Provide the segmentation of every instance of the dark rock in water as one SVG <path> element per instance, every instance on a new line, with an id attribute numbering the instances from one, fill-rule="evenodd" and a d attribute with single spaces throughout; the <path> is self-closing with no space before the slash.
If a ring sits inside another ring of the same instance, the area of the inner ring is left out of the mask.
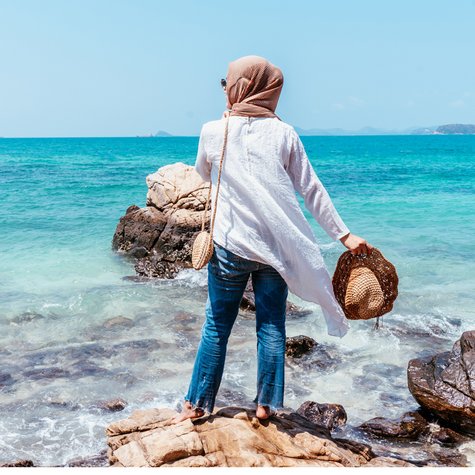
<path id="1" fill-rule="evenodd" d="M 134 268 L 139 275 L 150 278 L 156 278 L 173 279 L 177 275 L 179 271 L 186 266 L 180 261 L 168 261 L 164 259 L 163 254 L 152 254 L 145 259 L 138 260 Z"/>
<path id="2" fill-rule="evenodd" d="M 416 400 L 423 408 L 441 418 L 446 424 L 471 435 L 475 435 L 475 330 L 464 332 L 459 340 L 455 342 L 451 351 L 444 352 L 431 357 L 413 359 L 409 361 L 407 372 L 409 389 Z"/>
<path id="3" fill-rule="evenodd" d="M 83 360 L 89 358 L 93 358 L 108 357 L 110 354 L 108 349 L 101 345 L 97 343 L 88 343 L 84 344 L 67 347 L 62 353 L 62 356 L 74 360 Z"/>
<path id="4" fill-rule="evenodd" d="M 104 322 L 103 325 L 105 328 L 120 327 L 129 328 L 134 326 L 134 322 L 132 319 L 125 317 L 121 316 L 117 316 L 109 319 Z"/>
<path id="5" fill-rule="evenodd" d="M 389 419 L 382 417 L 375 417 L 359 425 L 358 428 L 375 436 L 388 438 L 389 437 L 403 438 L 415 440 L 427 429 L 428 425 L 427 421 L 416 411 L 411 411 L 396 419 Z"/>
<path id="6" fill-rule="evenodd" d="M 80 378 L 87 376 L 102 376 L 104 377 L 109 376 L 112 374 L 110 370 L 99 366 L 95 363 L 87 360 L 80 360 L 75 362 L 69 367 L 71 371 L 71 379 L 75 379 Z"/>
<path id="7" fill-rule="evenodd" d="M 0 389 L 6 386 L 10 386 L 10 385 L 14 384 L 15 381 L 11 375 L 12 374 L 6 373 L 0 373 Z"/>
<path id="8" fill-rule="evenodd" d="M 66 466 L 71 467 L 106 467 L 110 466 L 107 454 L 107 449 L 103 449 L 99 454 L 89 457 L 81 458 L 76 458 L 69 460 L 66 464 Z"/>
<path id="9" fill-rule="evenodd" d="M 286 339 L 286 356 L 295 358 L 299 358 L 314 348 L 318 344 L 315 340 L 307 336 L 303 335 L 298 335 L 300 336 L 288 337 Z"/>
<path id="10" fill-rule="evenodd" d="M 316 424 L 325 427 L 330 431 L 334 429 L 335 427 L 344 425 L 347 420 L 347 415 L 343 406 L 339 404 L 320 403 L 312 401 L 306 401 L 297 409 L 297 413 Z"/>
<path id="11" fill-rule="evenodd" d="M 287 318 L 299 318 L 303 316 L 308 315 L 313 313 L 313 311 L 309 309 L 305 309 L 289 301 L 287 301 L 287 305 L 286 310 L 287 314 Z"/>
<path id="12" fill-rule="evenodd" d="M 248 406 L 253 404 L 249 399 L 243 392 L 233 389 L 224 387 L 220 389 L 218 395 L 215 402 L 216 407 L 229 406 Z"/>
<path id="13" fill-rule="evenodd" d="M 124 410 L 127 405 L 127 402 L 121 398 L 117 398 L 115 399 L 103 401 L 99 401 L 96 405 L 98 407 L 106 411 L 112 412 L 116 412 Z"/>
<path id="14" fill-rule="evenodd" d="M 370 363 L 372 364 L 367 364 L 362 367 L 362 374 L 354 377 L 352 383 L 354 387 L 365 388 L 369 391 L 373 391 L 377 388 L 386 387 L 389 377 L 391 380 L 391 385 L 394 390 L 403 389 L 401 390 L 406 390 L 405 378 L 403 380 L 404 372 L 405 372 L 404 368 L 396 365 L 384 363 Z M 401 398 L 395 394 L 389 394 L 381 393 L 379 397 L 383 400 L 389 400 L 395 402 L 400 402 Z"/>
<path id="15" fill-rule="evenodd" d="M 140 208 L 133 206 L 128 208 L 125 216 L 121 217 L 113 238 L 112 247 L 114 250 L 130 254 L 136 249 L 143 249 L 148 254 L 153 248 L 161 233 L 166 226 L 167 220 L 163 213 L 153 207 Z"/>
<path id="16" fill-rule="evenodd" d="M 156 350 L 160 348 L 160 344 L 157 339 L 149 338 L 151 339 L 131 340 L 115 344 L 110 348 L 115 352 L 120 352 L 126 350 L 142 350 L 151 351 Z"/>
<path id="17" fill-rule="evenodd" d="M 45 316 L 35 312 L 25 312 L 21 314 L 12 319 L 11 322 L 14 323 L 18 324 L 27 323 L 38 320 L 42 320 L 46 317 Z"/>
<path id="18" fill-rule="evenodd" d="M 35 466 L 32 460 L 19 460 L 17 461 L 9 463 L 1 464 L 0 463 L 0 467 L 33 467 Z"/>
<path id="19" fill-rule="evenodd" d="M 58 367 L 50 367 L 48 368 L 36 368 L 24 371 L 23 376 L 32 380 L 51 379 L 55 379 L 59 378 L 70 377 L 70 372 Z"/>
<path id="20" fill-rule="evenodd" d="M 468 441 L 473 440 L 471 437 L 461 434 L 450 428 L 441 426 L 437 424 L 433 424 L 428 426 L 427 430 L 423 434 L 428 443 L 438 443 L 445 446 L 455 446 Z"/>
<path id="21" fill-rule="evenodd" d="M 300 357 L 287 357 L 287 364 L 288 364 L 303 371 L 308 371 L 316 374 L 317 371 L 320 374 L 328 373 L 334 371 L 342 361 L 342 358 L 336 345 L 331 345 L 316 343 L 307 353 L 303 353 Z"/>

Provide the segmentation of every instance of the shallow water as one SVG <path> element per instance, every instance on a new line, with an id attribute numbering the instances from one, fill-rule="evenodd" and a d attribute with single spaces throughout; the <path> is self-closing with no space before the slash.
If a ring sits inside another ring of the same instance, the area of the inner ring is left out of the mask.
<path id="1" fill-rule="evenodd" d="M 133 409 L 180 404 L 187 389 L 204 316 L 206 271 L 184 270 L 177 279 L 138 282 L 125 278 L 134 274 L 133 264 L 112 252 L 110 246 L 115 226 L 130 204 L 145 205 L 145 176 L 163 165 L 179 161 L 193 165 L 197 138 L 128 138 L 120 139 L 0 139 L 0 185 L 2 193 L 0 291 L 0 463 L 22 458 L 32 459 L 37 465 L 60 465 L 77 456 L 91 456 L 106 448 L 105 427 L 109 422 L 127 416 Z M 372 322 L 351 322 L 352 328 L 342 340 L 327 335 L 320 307 L 291 296 L 291 300 L 313 311 L 305 317 L 288 316 L 287 336 L 306 334 L 322 344 L 312 363 L 287 361 L 285 405 L 295 409 L 306 400 L 343 404 L 351 426 L 377 416 L 395 417 L 418 406 L 408 390 L 406 372 L 408 359 L 450 349 L 462 332 L 475 328 L 475 269 L 471 239 L 474 231 L 475 137 L 395 137 L 315 137 L 303 139 L 312 163 L 351 231 L 374 243 L 397 268 L 400 280 L 399 295 L 392 312 L 384 317 L 382 329 L 375 331 Z M 255 395 L 256 344 L 253 314 L 240 313 L 230 340 L 225 372 L 217 404 L 250 404 Z M 331 240 L 308 214 L 331 273 L 344 246 Z M 109 413 L 100 408 L 101 401 L 120 397 L 129 403 L 123 412 Z M 422 447 L 404 448 L 405 457 L 416 457 Z M 473 458 L 473 447 L 467 444 L 466 453 Z"/>

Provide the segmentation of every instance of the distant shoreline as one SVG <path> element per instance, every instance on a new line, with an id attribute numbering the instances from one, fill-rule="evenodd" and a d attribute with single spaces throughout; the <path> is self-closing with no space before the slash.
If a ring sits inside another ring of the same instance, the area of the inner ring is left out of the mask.
<path id="1" fill-rule="evenodd" d="M 43 139 L 47 140 L 60 139 L 123 139 L 143 139 L 162 140 L 190 138 L 198 139 L 200 135 L 174 135 L 169 137 L 141 136 L 63 136 L 52 136 L 24 137 L 0 137 L 0 140 L 36 140 Z M 367 134 L 346 134 L 342 135 L 314 134 L 299 134 L 300 137 L 340 138 L 365 137 L 416 137 L 460 137 L 475 136 L 475 134 L 444 134 L 440 133 L 428 134 L 413 134 L 395 133 L 393 134 L 375 134 L 371 135 Z"/>

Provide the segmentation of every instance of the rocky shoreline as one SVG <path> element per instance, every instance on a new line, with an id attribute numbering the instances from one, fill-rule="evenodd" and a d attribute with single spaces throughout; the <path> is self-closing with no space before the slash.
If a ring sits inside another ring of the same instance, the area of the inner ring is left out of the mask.
<path id="1" fill-rule="evenodd" d="M 59 466 L 95 467 L 108 466 L 418 466 L 471 466 L 460 447 L 475 440 L 475 330 L 463 332 L 451 349 L 409 360 L 406 369 L 407 387 L 419 406 L 416 410 L 406 411 L 402 407 L 400 416 L 391 418 L 377 415 L 357 425 L 348 424 L 348 410 L 336 401 L 305 401 L 296 409 L 289 407 L 265 421 L 258 421 L 246 397 L 222 397 L 212 415 L 174 425 L 166 423 L 180 407 L 165 407 L 135 410 L 127 417 L 105 426 L 108 447 L 89 457 L 74 458 Z M 138 279 L 174 278 L 180 270 L 191 267 L 191 242 L 201 227 L 201 220 L 208 189 L 192 167 L 179 163 L 163 167 L 146 179 L 149 188 L 146 207 L 130 206 L 118 224 L 111 247 L 134 264 Z M 138 339 L 117 343 L 114 336 L 117 329 L 132 331 L 136 321 L 118 315 L 91 330 L 90 343 L 31 353 L 24 368 L 39 367 L 23 373 L 28 379 L 77 378 L 84 374 L 107 377 L 112 375 L 97 359 L 115 357 L 140 359 L 166 344 L 153 338 Z M 335 348 L 318 342 L 304 334 L 287 338 L 286 353 L 287 371 L 325 374 L 336 371 L 342 357 Z M 120 397 L 94 402 L 94 410 L 100 413 L 118 413 L 128 408 L 128 402 Z M 252 287 L 250 281 L 240 306 L 243 314 L 251 319 L 255 308 Z M 355 378 L 357 384 L 377 384 L 378 370 L 384 376 L 387 364 Z M 11 387 L 15 382 L 14 368 L 0 373 L 0 389 Z M 34 460 L 24 459 L 1 464 L 0 467 L 35 466 Z M 288 301 L 288 316 L 303 316 L 307 311 Z M 25 314 L 15 323 L 21 325 L 44 317 L 35 314 Z M 187 321 L 193 317 L 180 312 L 173 318 Z M 68 405 L 68 401 L 57 400 L 49 404 Z M 133 375 L 119 375 L 129 379 Z"/>
<path id="2" fill-rule="evenodd" d="M 442 450 L 433 450 L 433 454 L 415 463 L 398 458 L 391 459 L 389 450 L 386 455 L 376 456 L 369 444 L 363 448 L 360 442 L 340 439 L 339 443 L 345 443 L 353 455 L 346 454 L 348 458 L 338 456 L 332 462 L 329 454 L 324 455 L 325 463 L 357 466 L 372 461 L 376 464 L 408 463 L 417 465 L 466 466 L 467 458 L 456 450 L 459 445 L 475 438 L 475 331 L 464 332 L 451 351 L 409 361 L 407 371 L 408 387 L 420 407 L 417 411 L 409 411 L 394 419 L 376 416 L 353 429 L 370 441 L 406 442 L 418 441 L 422 444 L 433 444 Z M 140 276 L 173 278 L 180 269 L 191 266 L 191 241 L 199 230 L 206 197 L 207 186 L 191 167 L 178 163 L 161 168 L 147 178 L 148 190 L 146 208 L 130 207 L 120 221 L 113 239 L 113 249 L 136 258 L 135 270 Z M 167 465 L 206 466 L 227 464 L 226 451 L 232 447 L 221 447 L 217 452 L 209 451 L 192 433 L 200 434 L 206 426 L 223 417 L 232 428 L 229 419 L 245 420 L 251 432 L 259 430 L 248 409 L 242 407 L 232 408 L 217 409 L 209 421 L 189 422 L 179 429 L 166 427 L 165 420 L 172 413 L 167 408 L 141 413 L 108 428 L 109 442 L 109 458 L 112 464 L 123 465 L 138 463 L 145 465 Z M 185 431 L 179 437 L 193 437 L 199 449 L 186 449 L 178 456 L 165 455 L 162 459 L 154 457 L 153 449 L 147 448 L 129 458 L 121 455 L 133 449 L 129 446 L 135 438 L 129 432 L 119 445 L 115 442 L 124 429 L 135 417 L 144 418 L 154 429 L 135 428 L 144 436 L 144 431 L 160 431 L 162 439 L 177 437 L 175 431 Z M 283 416 L 290 432 L 303 422 L 297 416 L 311 422 L 313 430 L 325 428 L 327 440 L 338 445 L 329 432 L 346 424 L 346 411 L 341 405 L 307 401 L 295 411 L 274 416 L 272 428 L 280 425 Z M 301 334 L 287 340 L 287 358 L 296 361 L 312 356 L 312 365 L 329 364 L 332 359 L 325 355 L 317 342 Z M 262 458 L 254 453 L 247 459 L 234 454 L 234 463 L 268 464 L 291 463 L 267 454 Z M 252 287 L 247 287 L 242 306 L 248 310 L 254 311 Z M 323 460 L 316 455 L 312 463 Z"/>

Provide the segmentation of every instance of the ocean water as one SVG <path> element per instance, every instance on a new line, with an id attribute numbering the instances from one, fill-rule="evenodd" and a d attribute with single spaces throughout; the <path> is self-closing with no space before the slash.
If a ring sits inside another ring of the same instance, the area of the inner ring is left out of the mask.
<path id="1" fill-rule="evenodd" d="M 0 463 L 27 457 L 39 465 L 61 465 L 73 458 L 95 455 L 106 447 L 105 426 L 115 420 L 127 417 L 134 409 L 164 406 L 177 407 L 186 392 L 204 317 L 206 294 L 206 271 L 184 270 L 175 280 L 133 281 L 133 263 L 111 251 L 111 242 L 117 222 L 130 204 L 145 206 L 147 188 L 144 177 L 162 166 L 179 161 L 193 165 L 196 155 L 197 137 L 167 138 L 0 139 L 1 243 L 0 288 Z M 386 136 L 382 137 L 303 137 L 303 142 L 314 167 L 350 230 L 379 248 L 396 267 L 400 278 L 399 295 L 392 312 L 384 316 L 380 331 L 373 330 L 373 321 L 354 321 L 349 333 L 341 340 L 327 335 L 320 307 L 291 295 L 289 299 L 312 311 L 304 317 L 288 317 L 287 336 L 304 334 L 315 338 L 331 362 L 326 366 L 287 361 L 285 405 L 295 409 L 306 400 L 343 404 L 351 426 L 377 416 L 395 417 L 418 406 L 407 388 L 406 370 L 409 359 L 449 350 L 463 331 L 475 329 L 475 271 L 473 240 L 475 233 L 475 136 Z M 217 404 L 250 404 L 255 395 L 256 345 L 253 315 L 239 315 L 230 340 L 225 370 Z M 344 249 L 341 243 L 332 241 L 305 209 L 323 251 L 330 273 Z M 384 447 L 414 460 L 431 448 L 412 443 L 413 447 Z M 103 401 L 122 397 L 128 404 L 122 412 L 110 413 L 100 408 Z M 361 434 L 348 434 L 363 441 Z"/>

